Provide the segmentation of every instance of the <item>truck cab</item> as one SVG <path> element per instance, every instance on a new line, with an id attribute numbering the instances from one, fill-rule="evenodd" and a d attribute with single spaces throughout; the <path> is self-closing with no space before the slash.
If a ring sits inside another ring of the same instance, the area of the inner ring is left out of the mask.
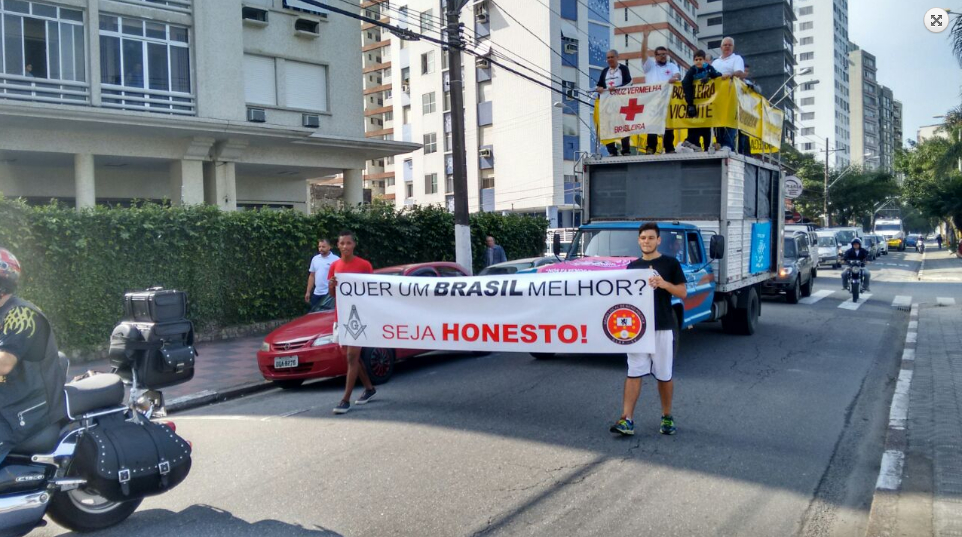
<path id="1" fill-rule="evenodd" d="M 893 218 L 891 219 L 877 219 L 874 226 L 874 233 L 881 236 L 886 240 L 888 247 L 897 249 L 900 251 L 904 251 L 906 247 L 905 240 L 906 236 L 900 219 Z"/>
<path id="2" fill-rule="evenodd" d="M 715 279 L 710 257 L 707 252 L 701 231 L 695 225 L 676 222 L 669 223 L 658 222 L 661 240 L 659 253 L 676 258 L 680 262 L 687 281 L 688 295 L 684 301 L 673 296 L 672 303 L 679 327 L 686 328 L 711 316 L 712 297 L 715 289 Z M 644 222 L 598 222 L 582 226 L 575 235 L 563 262 L 539 268 L 538 273 L 579 272 L 583 271 L 624 269 L 630 262 L 641 256 L 638 241 L 639 228 Z"/>

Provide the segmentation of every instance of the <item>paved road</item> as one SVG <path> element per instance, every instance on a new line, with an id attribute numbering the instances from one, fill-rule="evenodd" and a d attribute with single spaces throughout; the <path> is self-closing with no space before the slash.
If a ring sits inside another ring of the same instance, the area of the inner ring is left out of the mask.
<path id="1" fill-rule="evenodd" d="M 725 335 L 717 323 L 701 325 L 683 334 L 681 358 L 675 363 L 677 436 L 659 436 L 657 395 L 651 382 L 643 388 L 634 439 L 614 438 L 606 430 L 620 410 L 624 357 L 568 356 L 541 362 L 519 354 L 426 356 L 403 364 L 375 401 L 342 417 L 330 415 L 342 385 L 339 380 L 317 382 L 294 392 L 274 391 L 177 415 L 178 430 L 195 445 L 195 467 L 188 481 L 170 494 L 148 500 L 125 525 L 102 535 L 196 536 L 433 535 L 863 535 L 879 465 L 890 400 L 909 315 L 892 304 L 896 297 L 910 297 L 909 302 L 930 301 L 955 288 L 917 282 L 918 254 L 894 252 L 874 265 L 873 295 L 856 309 L 845 309 L 837 271 L 820 270 L 813 301 L 790 306 L 781 299 L 764 299 L 759 330 L 752 338 Z M 39 536 L 63 534 L 53 525 L 35 532 Z"/>

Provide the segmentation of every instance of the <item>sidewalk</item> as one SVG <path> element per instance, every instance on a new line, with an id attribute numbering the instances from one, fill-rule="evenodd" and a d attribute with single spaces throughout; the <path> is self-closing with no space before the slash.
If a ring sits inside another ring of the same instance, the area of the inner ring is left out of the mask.
<path id="1" fill-rule="evenodd" d="M 962 306 L 923 305 L 918 308 L 917 341 L 913 355 L 907 345 L 895 398 L 899 398 L 900 392 L 908 391 L 905 426 L 901 428 L 890 425 L 878 488 L 873 503 L 868 535 L 907 535 L 962 536 Z M 896 462 L 886 477 L 886 457 Z M 906 377 L 910 386 L 901 386 Z M 893 401 L 893 417 L 898 405 Z M 887 478 L 891 486 L 881 485 Z"/>
<path id="2" fill-rule="evenodd" d="M 932 243 L 927 242 L 922 266 L 919 272 L 919 281 L 930 282 L 947 282 L 962 283 L 962 260 L 952 251 L 945 246 L 940 250 L 938 250 L 936 244 L 930 241 Z"/>
<path id="3" fill-rule="evenodd" d="M 249 337 L 195 344 L 198 354 L 196 360 L 195 375 L 192 380 L 183 384 L 162 390 L 169 410 L 173 411 L 182 410 L 188 407 L 209 402 L 237 391 L 246 392 L 255 391 L 271 386 L 261 376 L 256 361 L 256 354 L 264 338 L 264 334 Z M 109 371 L 109 363 L 105 360 L 72 365 L 69 370 L 68 379 L 90 370 L 104 372 Z"/>

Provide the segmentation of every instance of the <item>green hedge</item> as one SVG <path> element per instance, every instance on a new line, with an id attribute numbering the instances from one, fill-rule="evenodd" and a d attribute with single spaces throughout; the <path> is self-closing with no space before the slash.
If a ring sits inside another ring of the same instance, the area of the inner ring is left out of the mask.
<path id="1" fill-rule="evenodd" d="M 269 211 L 223 212 L 211 206 L 176 208 L 147 204 L 132 208 L 101 208 L 79 211 L 56 204 L 36 207 L 0 197 L 0 243 L 18 256 L 25 273 L 19 295 L 38 304 L 50 317 L 62 348 L 73 350 L 102 349 L 121 314 L 124 291 L 157 285 L 188 291 L 191 318 L 201 331 L 297 316 L 305 311 L 303 299 L 309 261 L 316 252 L 316 240 L 322 236 L 335 241 L 338 231 L 349 228 L 358 234 L 358 255 L 370 260 L 376 268 L 406 263 L 454 259 L 453 215 L 438 207 L 417 207 L 400 211 L 382 203 L 348 211 L 325 210 L 310 216 L 292 211 Z M 543 255 L 547 220 L 537 218 L 480 213 L 471 216 L 475 270 L 480 269 L 485 235 L 495 235 L 510 259 Z"/>

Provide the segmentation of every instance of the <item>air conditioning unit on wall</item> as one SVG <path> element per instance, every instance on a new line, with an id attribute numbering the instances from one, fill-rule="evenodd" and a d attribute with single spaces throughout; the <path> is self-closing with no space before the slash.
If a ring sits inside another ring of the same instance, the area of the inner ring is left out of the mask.
<path id="1" fill-rule="evenodd" d="M 247 120 L 250 122 L 255 122 L 262 123 L 266 122 L 266 113 L 265 109 L 257 108 L 247 108 Z"/>
<path id="2" fill-rule="evenodd" d="M 479 150 L 479 157 L 482 158 L 491 158 L 492 154 L 492 150 L 489 148 L 484 148 Z"/>

